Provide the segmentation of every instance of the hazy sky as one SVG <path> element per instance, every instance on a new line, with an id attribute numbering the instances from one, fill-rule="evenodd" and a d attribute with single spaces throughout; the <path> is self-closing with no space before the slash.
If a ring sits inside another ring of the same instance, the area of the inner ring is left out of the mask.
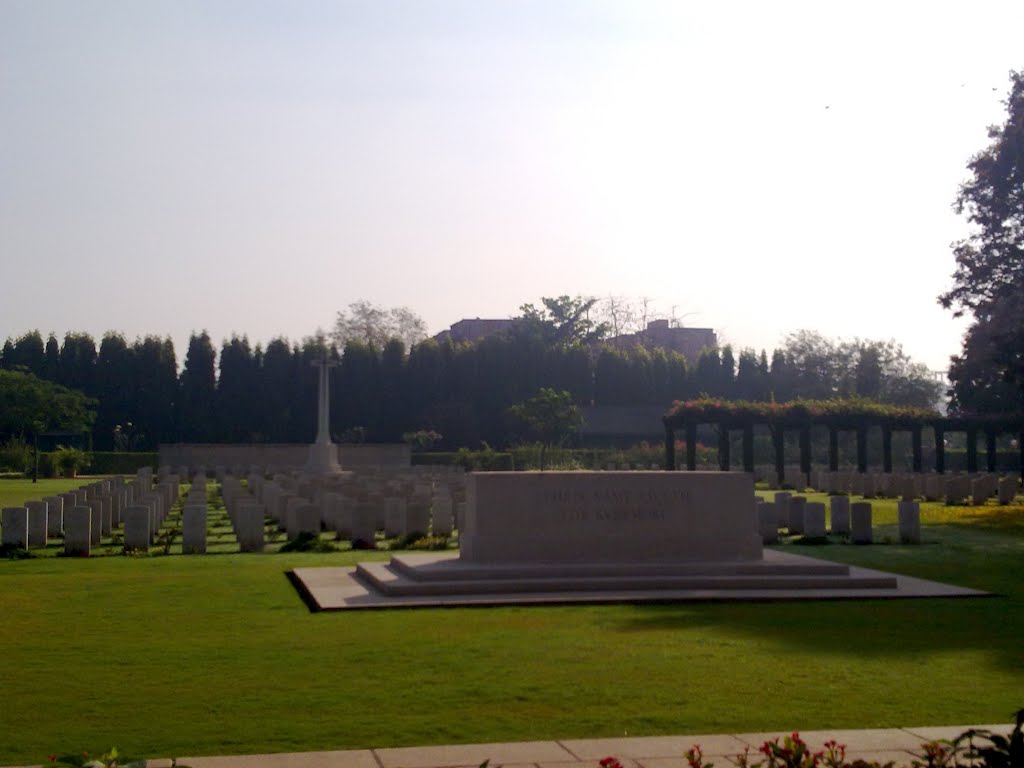
<path id="1" fill-rule="evenodd" d="M 359 299 L 416 310 L 434 333 L 465 317 L 510 317 L 521 304 L 560 294 L 649 298 L 660 311 L 715 330 L 735 347 L 773 348 L 786 333 L 809 327 L 831 337 L 896 338 L 917 361 L 943 369 L 965 326 L 935 304 L 954 267 L 949 244 L 968 230 L 950 208 L 970 156 L 987 145 L 986 126 L 1004 120 L 1009 70 L 1024 68 L 1024 2 L 680 2 L 519 0 L 275 2 L 206 0 L 0 0 L 0 339 L 29 331 L 171 335 L 181 357 L 191 330 L 208 330 L 217 346 L 234 331 L 263 343 L 280 334 L 299 339 L 333 323 L 336 311 Z"/>

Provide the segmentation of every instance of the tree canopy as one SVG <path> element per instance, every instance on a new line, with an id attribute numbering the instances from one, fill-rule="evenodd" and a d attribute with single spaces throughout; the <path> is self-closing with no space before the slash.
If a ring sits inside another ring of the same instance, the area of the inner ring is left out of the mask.
<path id="1" fill-rule="evenodd" d="M 396 307 L 387 309 L 365 300 L 360 300 L 350 304 L 348 310 L 338 312 L 332 337 L 336 345 L 341 349 L 351 342 L 370 345 L 381 351 L 391 339 L 399 339 L 408 349 L 426 338 L 426 323 L 408 307 Z"/>
<path id="2" fill-rule="evenodd" d="M 548 346 L 567 347 L 589 344 L 605 337 L 609 329 L 609 324 L 592 319 L 591 314 L 598 300 L 594 298 L 577 297 L 573 298 L 564 295 L 555 298 L 541 297 L 542 307 L 538 308 L 532 304 L 525 304 L 520 307 L 522 315 L 516 327 L 517 332 L 536 335 Z"/>
<path id="3" fill-rule="evenodd" d="M 39 378 L 32 374 L 16 371 L 0 370 L 0 433 L 23 439 L 41 432 L 52 431 L 83 432 L 90 430 L 96 416 L 94 409 L 95 402 L 81 393 Z"/>
<path id="4" fill-rule="evenodd" d="M 1004 124 L 988 127 L 989 145 L 969 161 L 970 177 L 961 185 L 954 206 L 958 214 L 965 216 L 972 229 L 967 237 L 952 244 L 957 266 L 953 274 L 954 286 L 938 298 L 941 304 L 959 316 L 969 311 L 975 322 L 965 336 L 963 352 L 952 360 L 950 376 L 954 384 L 952 406 L 961 411 L 1024 410 L 1024 232 L 1024 72 L 1010 72 L 1011 88 L 1006 100 L 1007 118 Z"/>

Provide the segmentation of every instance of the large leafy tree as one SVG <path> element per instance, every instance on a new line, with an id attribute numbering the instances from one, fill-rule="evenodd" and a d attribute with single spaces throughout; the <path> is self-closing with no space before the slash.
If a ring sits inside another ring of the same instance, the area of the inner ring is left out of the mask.
<path id="1" fill-rule="evenodd" d="M 538 308 L 532 304 L 525 304 L 521 308 L 522 315 L 515 327 L 516 333 L 539 337 L 546 345 L 556 347 L 567 347 L 575 345 L 586 345 L 606 337 L 610 328 L 609 324 L 595 320 L 597 299 L 578 296 L 574 298 L 564 295 L 555 298 L 541 297 L 542 306 Z"/>
<path id="2" fill-rule="evenodd" d="M 953 244 L 956 265 L 953 288 L 939 297 L 939 302 L 959 316 L 969 312 L 974 317 L 974 325 L 965 336 L 962 355 L 953 358 L 950 374 L 954 384 L 954 406 L 965 411 L 1024 409 L 1024 279 L 1024 72 L 1011 72 L 1011 90 L 1006 101 L 1007 118 L 1004 124 L 989 127 L 990 144 L 969 161 L 970 178 L 961 185 L 954 207 L 972 225 L 969 236 Z M 999 388 L 999 382 L 1012 384 L 1014 389 Z M 1006 393 L 1013 392 L 1013 402 L 1006 402 Z M 978 397 L 971 395 L 976 388 Z"/>
<path id="3" fill-rule="evenodd" d="M 56 430 L 74 432 L 89 430 L 95 418 L 95 402 L 82 394 L 24 372 L 0 370 L 0 433 L 20 439 L 25 439 L 40 432 Z"/>
<path id="4" fill-rule="evenodd" d="M 340 349 L 352 342 L 373 346 L 379 351 L 393 338 L 401 340 L 407 349 L 426 339 L 426 323 L 408 307 L 397 307 L 388 309 L 365 300 L 360 300 L 350 304 L 348 310 L 337 312 L 332 339 Z"/>
<path id="5" fill-rule="evenodd" d="M 519 425 L 524 436 L 538 440 L 541 444 L 540 467 L 544 470 L 545 447 L 554 445 L 561 446 L 582 427 L 582 414 L 579 408 L 573 403 L 571 394 L 566 391 L 557 391 L 551 388 L 541 387 L 535 396 L 519 404 L 509 407 L 509 414 Z"/>

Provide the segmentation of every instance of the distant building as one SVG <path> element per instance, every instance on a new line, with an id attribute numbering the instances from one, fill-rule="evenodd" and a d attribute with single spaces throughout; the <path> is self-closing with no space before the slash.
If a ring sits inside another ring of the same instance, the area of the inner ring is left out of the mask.
<path id="1" fill-rule="evenodd" d="M 671 326 L 668 319 L 650 321 L 646 329 L 635 333 L 621 335 L 607 339 L 604 343 L 619 349 L 626 349 L 641 346 L 649 349 L 658 348 L 674 351 L 686 357 L 689 362 L 696 362 L 704 348 L 717 348 L 717 337 L 713 329 Z"/>
<path id="2" fill-rule="evenodd" d="M 717 347 L 717 337 L 713 329 L 671 326 L 668 319 L 650 321 L 646 329 L 632 334 L 625 334 L 607 339 L 599 342 L 622 350 L 643 346 L 650 349 L 657 348 L 674 351 L 686 357 L 689 362 L 695 363 L 704 349 Z M 487 337 L 508 331 L 514 327 L 518 319 L 490 319 L 475 318 L 459 320 L 448 329 L 437 334 L 433 337 L 439 344 L 449 340 L 455 343 L 466 342 L 475 343 Z"/>
<path id="3" fill-rule="evenodd" d="M 511 329 L 515 323 L 515 319 L 487 319 L 475 318 L 461 320 L 452 325 L 448 330 L 442 331 L 433 337 L 438 343 L 443 343 L 449 339 L 455 343 L 466 342 L 475 343 L 486 337 L 505 332 Z"/>

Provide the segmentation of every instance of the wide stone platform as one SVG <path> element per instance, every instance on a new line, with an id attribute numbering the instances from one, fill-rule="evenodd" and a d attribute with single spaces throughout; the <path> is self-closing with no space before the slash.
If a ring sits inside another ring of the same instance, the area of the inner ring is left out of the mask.
<path id="1" fill-rule="evenodd" d="M 743 473 L 609 472 L 471 473 L 467 483 L 467 509 L 458 553 L 407 554 L 394 556 L 389 562 L 363 562 L 355 568 L 295 569 L 291 580 L 312 610 L 431 606 L 741 600 L 816 599 L 979 595 L 975 591 L 763 549 L 757 526 L 752 476 Z"/>
<path id="2" fill-rule="evenodd" d="M 362 563 L 355 567 L 296 568 L 292 573 L 293 582 L 313 611 L 329 611 L 381 608 L 613 603 L 740 601 L 950 597 L 980 597 L 988 593 L 951 585 L 830 562 L 774 550 L 765 550 L 763 560 L 745 563 L 619 564 L 603 567 L 594 564 L 549 566 L 507 565 L 484 566 L 460 561 L 455 552 L 396 556 L 389 561 Z"/>

